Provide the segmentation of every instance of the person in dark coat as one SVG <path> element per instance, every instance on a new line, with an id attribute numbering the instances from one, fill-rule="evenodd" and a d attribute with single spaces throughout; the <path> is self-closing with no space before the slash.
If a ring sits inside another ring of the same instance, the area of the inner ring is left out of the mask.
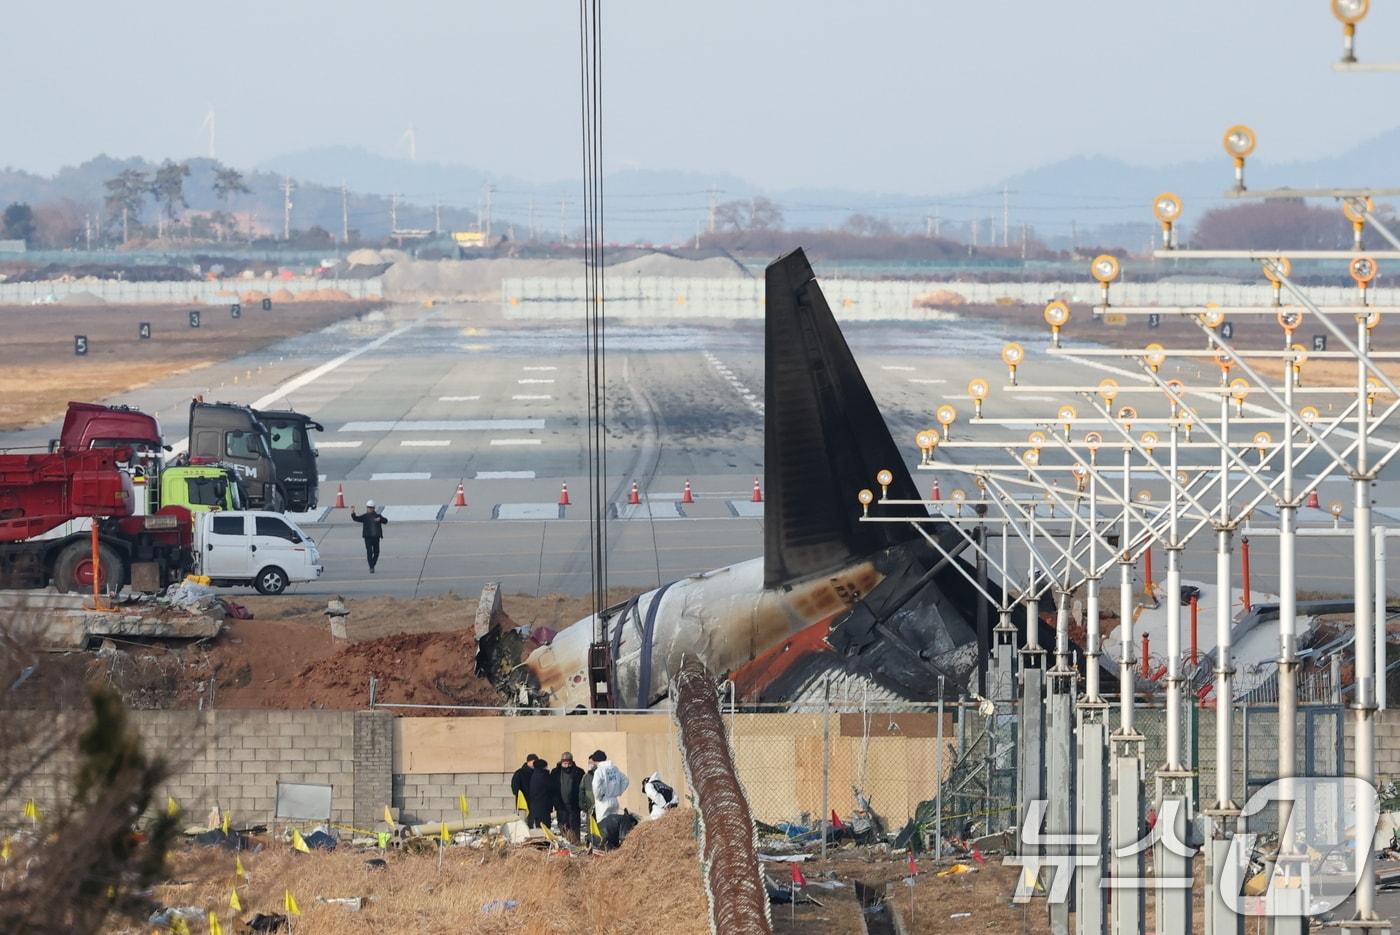
<path id="1" fill-rule="evenodd" d="M 370 573 L 374 573 L 380 552 L 380 544 L 383 537 L 383 526 L 389 521 L 383 515 L 376 511 L 376 503 L 372 500 L 368 500 L 366 506 L 366 513 L 358 514 L 352 506 L 351 520 L 361 524 L 368 565 Z"/>
<path id="2" fill-rule="evenodd" d="M 529 786 L 525 793 L 528 806 L 527 828 L 542 827 L 549 827 L 555 802 L 556 792 L 547 761 L 538 757 L 534 764 L 534 768 L 529 778 Z"/>
<path id="3" fill-rule="evenodd" d="M 529 753 L 526 757 L 523 765 L 513 772 L 511 786 L 512 808 L 519 800 L 519 795 L 524 794 L 528 797 L 528 788 L 537 758 L 535 754 Z"/>
<path id="4" fill-rule="evenodd" d="M 550 774 L 556 793 L 555 807 L 563 834 L 571 843 L 578 843 L 579 839 L 581 806 L 580 795 L 585 774 L 583 770 L 575 764 L 570 752 L 566 752 L 561 756 L 558 764 Z"/>

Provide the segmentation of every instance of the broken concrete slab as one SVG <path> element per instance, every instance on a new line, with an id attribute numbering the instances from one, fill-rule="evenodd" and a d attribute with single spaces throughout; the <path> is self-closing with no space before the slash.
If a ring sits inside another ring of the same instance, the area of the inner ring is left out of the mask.
<path id="1" fill-rule="evenodd" d="M 502 608 L 499 582 L 490 582 L 483 587 L 480 597 L 474 623 L 474 634 L 479 643 L 494 627 Z"/>

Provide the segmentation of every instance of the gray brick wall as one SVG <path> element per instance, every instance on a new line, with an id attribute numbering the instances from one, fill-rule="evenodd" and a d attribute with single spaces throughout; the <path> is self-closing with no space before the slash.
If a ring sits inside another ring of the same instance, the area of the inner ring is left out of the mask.
<path id="1" fill-rule="evenodd" d="M 381 739 L 373 742 L 384 751 L 377 761 L 367 757 L 365 768 L 358 770 L 355 749 L 357 713 L 324 711 L 217 711 L 203 712 L 135 711 L 130 715 L 142 737 L 146 752 L 166 756 L 175 772 L 160 794 L 173 796 L 190 816 L 201 816 L 215 805 L 231 812 L 237 822 L 270 822 L 274 816 L 277 781 L 331 784 L 333 820 L 349 822 L 355 817 L 355 793 L 357 774 L 369 781 L 375 761 L 379 764 L 381 804 L 387 800 L 390 746 L 388 728 L 380 728 Z M 43 762 L 8 801 L 0 802 L 0 822 L 10 822 L 27 798 L 33 797 L 46 811 L 66 798 L 75 758 L 69 749 Z M 34 715 L 50 723 L 54 716 Z"/>
<path id="2" fill-rule="evenodd" d="M 354 714 L 353 731 L 353 768 L 354 784 L 352 809 L 355 823 L 361 827 L 372 827 L 374 823 L 381 820 L 384 806 L 391 804 L 393 798 L 392 775 L 393 717 L 386 712 L 365 711 Z"/>
<path id="3" fill-rule="evenodd" d="M 461 794 L 467 795 L 472 816 L 504 815 L 514 812 L 515 804 L 509 788 L 511 773 L 445 773 L 441 774 L 393 774 L 393 802 L 400 810 L 400 819 L 408 823 L 431 822 L 457 819 L 459 815 L 457 798 Z"/>

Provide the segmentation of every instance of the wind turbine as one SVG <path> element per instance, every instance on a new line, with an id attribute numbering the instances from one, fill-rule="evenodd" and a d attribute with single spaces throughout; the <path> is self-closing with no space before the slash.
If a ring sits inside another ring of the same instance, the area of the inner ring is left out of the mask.
<path id="1" fill-rule="evenodd" d="M 400 139 L 401 143 L 406 141 L 408 146 L 408 152 L 410 161 L 416 161 L 416 134 L 414 126 L 411 123 Z"/>
<path id="2" fill-rule="evenodd" d="M 208 141 L 209 157 L 211 160 L 216 158 L 215 143 L 216 119 L 214 107 L 211 102 L 207 107 L 207 112 L 201 125 L 201 129 L 207 129 L 208 133 Z"/>

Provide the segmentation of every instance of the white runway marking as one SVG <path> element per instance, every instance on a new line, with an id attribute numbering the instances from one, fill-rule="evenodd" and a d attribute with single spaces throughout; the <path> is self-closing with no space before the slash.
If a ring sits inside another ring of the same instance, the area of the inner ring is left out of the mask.
<path id="1" fill-rule="evenodd" d="M 449 402 L 472 401 L 478 401 L 481 397 L 478 395 L 463 396 L 457 395 L 453 395 L 449 396 L 440 396 L 439 401 Z"/>
<path id="2" fill-rule="evenodd" d="M 431 474 L 427 472 L 385 472 L 381 473 L 373 473 L 370 478 L 371 481 L 427 480 L 431 478 Z"/>
<path id="3" fill-rule="evenodd" d="M 480 471 L 475 474 L 474 480 L 496 480 L 519 479 L 535 479 L 536 475 L 535 471 Z"/>
<path id="4" fill-rule="evenodd" d="M 757 414 L 764 415 L 765 403 L 758 395 L 751 392 L 720 359 L 708 350 L 701 350 L 702 355 L 712 367 L 744 400 Z"/>
<path id="5" fill-rule="evenodd" d="M 882 365 L 881 369 L 885 371 L 906 371 L 911 372 L 916 370 L 916 367 L 905 365 Z"/>
<path id="6" fill-rule="evenodd" d="M 526 366 L 522 369 L 528 372 L 533 371 L 537 372 L 554 371 L 558 370 L 556 366 Z"/>
<path id="7" fill-rule="evenodd" d="M 484 419 L 480 420 L 439 420 L 363 421 L 347 422 L 339 428 L 340 432 L 387 432 L 398 431 L 453 432 L 499 430 L 514 431 L 544 429 L 546 423 L 544 419 Z"/>
<path id="8" fill-rule="evenodd" d="M 513 395 L 511 400 L 551 400 L 553 397 L 547 394 L 528 394 L 524 395 Z"/>
<path id="9" fill-rule="evenodd" d="M 946 379 L 934 378 L 910 378 L 909 382 L 914 384 L 931 385 L 939 385 L 948 383 Z"/>
<path id="10" fill-rule="evenodd" d="M 542 439 L 492 439 L 489 444 L 492 446 L 519 446 L 542 445 Z"/>
<path id="11" fill-rule="evenodd" d="M 450 440 L 405 440 L 400 442 L 400 447 L 446 447 L 451 444 Z"/>
<path id="12" fill-rule="evenodd" d="M 517 384 L 523 385 L 538 384 L 551 384 L 555 383 L 555 380 L 550 378 L 523 378 L 517 380 Z"/>
<path id="13" fill-rule="evenodd" d="M 328 449 L 351 449 L 360 447 L 364 441 L 331 441 L 317 442 L 316 447 L 321 450 Z"/>

